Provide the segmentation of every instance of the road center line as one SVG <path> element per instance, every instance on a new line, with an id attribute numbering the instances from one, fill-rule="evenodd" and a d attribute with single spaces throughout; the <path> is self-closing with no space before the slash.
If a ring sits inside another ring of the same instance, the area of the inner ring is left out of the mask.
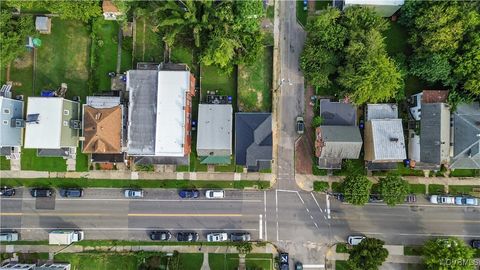
<path id="1" fill-rule="evenodd" d="M 259 239 L 262 240 L 263 238 L 263 232 L 262 228 L 263 224 L 262 216 L 260 213 L 259 218 Z"/>
<path id="2" fill-rule="evenodd" d="M 111 216 L 109 217 L 115 216 L 122 217 L 126 216 L 133 217 L 242 217 L 247 216 L 242 214 L 234 214 L 232 213 L 226 214 L 190 213 L 183 213 L 185 214 L 179 213 L 131 213 L 118 215 L 105 213 L 54 213 L 56 212 L 50 213 L 11 213 L 13 212 L 8 213 L 2 212 L 4 213 L 0 213 L 0 216 L 63 216 L 82 217 L 93 216 L 97 217 L 104 216 Z"/>

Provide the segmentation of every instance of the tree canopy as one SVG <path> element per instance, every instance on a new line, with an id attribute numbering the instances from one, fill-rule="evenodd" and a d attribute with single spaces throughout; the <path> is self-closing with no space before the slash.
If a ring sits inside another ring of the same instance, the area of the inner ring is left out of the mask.
<path id="1" fill-rule="evenodd" d="M 480 5 L 475 1 L 436 1 L 430 2 L 415 0 L 407 0 L 401 10 L 400 22 L 406 26 L 410 35 L 409 42 L 414 50 L 410 62 L 410 73 L 432 83 L 440 83 L 452 89 L 459 88 L 479 96 L 480 92 L 479 78 L 480 74 L 480 54 L 479 50 L 480 44 Z"/>
<path id="2" fill-rule="evenodd" d="M 369 200 L 370 191 L 373 183 L 364 175 L 348 175 L 342 183 L 342 188 L 346 202 L 351 203 L 357 205 L 362 205 L 366 204 Z"/>
<path id="3" fill-rule="evenodd" d="M 385 261 L 389 254 L 387 249 L 383 247 L 384 241 L 378 239 L 372 238 L 366 238 L 357 245 L 352 248 L 349 252 L 349 258 L 347 262 L 349 269 L 354 270 L 376 270 Z"/>
<path id="4" fill-rule="evenodd" d="M 179 1 L 170 0 L 163 2 L 158 2 L 154 13 L 159 31 L 161 31 L 168 46 L 179 44 L 187 39 L 193 39 L 193 43 L 201 51 L 200 61 L 207 65 L 215 65 L 227 71 L 237 64 L 248 64 L 253 62 L 259 55 L 263 46 L 263 38 L 260 26 L 260 20 L 263 15 L 262 1 L 258 0 L 244 1 L 225 1 L 217 2 L 204 0 L 200 1 L 189 0 Z"/>
<path id="5" fill-rule="evenodd" d="M 356 104 L 371 103 L 391 100 L 403 86 L 402 74 L 394 61 L 387 54 L 382 32 L 386 30 L 388 26 L 385 20 L 372 9 L 358 6 L 347 8 L 343 14 L 336 8 L 328 8 L 318 16 L 314 17 L 307 25 L 307 38 L 300 62 L 306 78 L 315 88 L 328 88 L 334 86 L 339 87 L 339 94 L 347 96 Z"/>
<path id="6" fill-rule="evenodd" d="M 396 175 L 388 175 L 387 177 L 381 178 L 379 182 L 380 190 L 382 196 L 384 200 L 388 205 L 393 206 L 404 201 L 405 198 L 409 191 L 409 186 L 408 182 L 401 177 Z"/>
<path id="7" fill-rule="evenodd" d="M 474 251 L 461 240 L 456 238 L 446 238 L 444 239 L 433 239 L 426 242 L 423 248 L 424 263 L 427 269 L 438 270 L 471 270 L 475 269 L 473 258 Z"/>
<path id="8" fill-rule="evenodd" d="M 23 53 L 26 49 L 26 41 L 28 36 L 33 34 L 34 30 L 33 17 L 29 16 L 21 16 L 13 17 L 11 13 L 5 9 L 0 12 L 0 23 L 1 27 L 0 36 L 0 66 L 4 67 Z"/>
<path id="9" fill-rule="evenodd" d="M 92 18 L 100 16 L 102 14 L 102 10 L 99 1 L 90 0 L 74 1 L 64 1 L 42 0 L 33 1 L 11 0 L 6 0 L 7 5 L 20 9 L 26 9 L 47 10 L 52 13 L 58 14 L 60 18 L 65 19 L 73 19 L 80 20 L 86 22 Z"/>

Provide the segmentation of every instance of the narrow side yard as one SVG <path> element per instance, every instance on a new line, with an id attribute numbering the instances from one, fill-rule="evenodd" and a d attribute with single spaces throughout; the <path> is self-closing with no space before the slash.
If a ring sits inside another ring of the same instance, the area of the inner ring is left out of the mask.
<path id="1" fill-rule="evenodd" d="M 157 33 L 153 31 L 154 26 L 146 15 L 141 15 L 136 18 L 135 42 L 134 47 L 134 62 L 155 62 L 159 63 L 163 61 L 164 46 L 163 42 L 161 38 Z M 136 14 L 141 14 L 141 10 Z"/>

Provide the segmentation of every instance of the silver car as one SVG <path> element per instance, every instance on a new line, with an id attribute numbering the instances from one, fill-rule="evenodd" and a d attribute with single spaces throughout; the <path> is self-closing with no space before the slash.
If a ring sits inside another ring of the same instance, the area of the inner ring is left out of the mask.
<path id="1" fill-rule="evenodd" d="M 19 237 L 18 238 L 18 233 L 14 232 L 2 232 L 4 233 L 0 233 L 0 242 L 5 242 L 18 241 Z"/>
<path id="2" fill-rule="evenodd" d="M 366 240 L 366 237 L 361 235 L 351 235 L 353 236 L 348 236 L 347 241 L 349 245 L 354 246 L 360 244 L 365 238 Z"/>
<path id="3" fill-rule="evenodd" d="M 144 197 L 144 193 L 143 190 L 139 189 L 126 189 L 124 192 L 125 197 L 128 198 L 142 198 Z"/>

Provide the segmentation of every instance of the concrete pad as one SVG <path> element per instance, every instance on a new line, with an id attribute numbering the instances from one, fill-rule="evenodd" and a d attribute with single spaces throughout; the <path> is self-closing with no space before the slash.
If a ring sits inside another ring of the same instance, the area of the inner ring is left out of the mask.
<path id="1" fill-rule="evenodd" d="M 234 181 L 240 181 L 241 179 L 241 173 L 235 173 L 234 176 Z"/>
<path id="2" fill-rule="evenodd" d="M 402 245 L 384 245 L 384 249 L 385 247 L 388 251 L 390 256 L 391 255 L 404 255 L 404 246 Z"/>
<path id="3" fill-rule="evenodd" d="M 138 172 L 131 172 L 131 178 L 132 180 L 136 180 L 140 177 L 138 177 Z"/>
<path id="4" fill-rule="evenodd" d="M 183 180 L 184 178 L 184 173 L 182 172 L 178 172 L 176 176 L 176 179 L 179 180 Z"/>

